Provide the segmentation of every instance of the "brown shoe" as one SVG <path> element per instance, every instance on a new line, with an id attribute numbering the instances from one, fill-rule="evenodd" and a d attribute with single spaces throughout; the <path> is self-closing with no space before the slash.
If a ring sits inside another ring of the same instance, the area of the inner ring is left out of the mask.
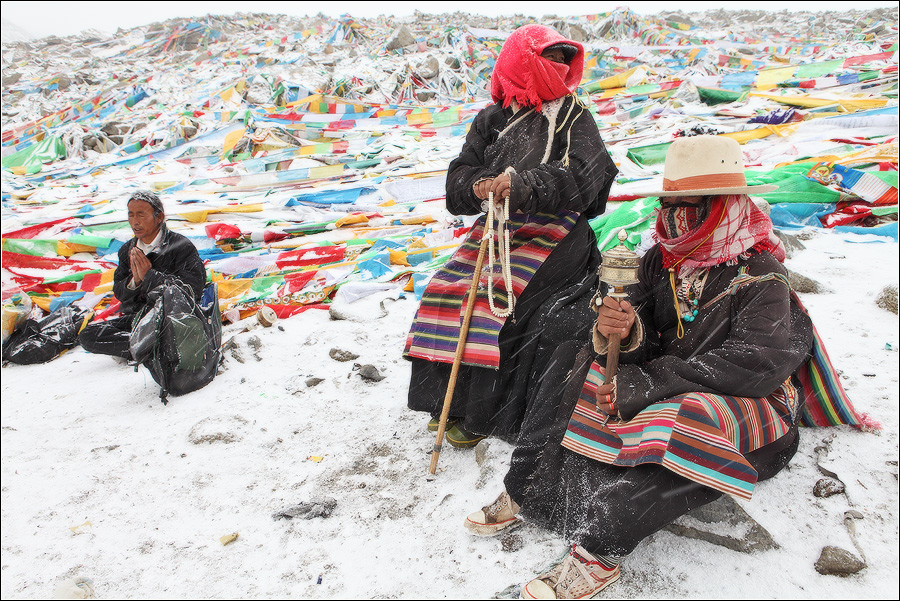
<path id="1" fill-rule="evenodd" d="M 464 525 L 470 531 L 481 536 L 492 536 L 503 530 L 516 527 L 522 523 L 516 516 L 520 508 L 510 497 L 505 490 L 493 503 L 467 516 Z"/>
<path id="2" fill-rule="evenodd" d="M 614 583 L 620 577 L 620 568 L 617 564 L 609 567 L 588 553 L 581 546 L 573 545 L 569 555 L 559 564 L 544 574 L 526 584 L 519 595 L 523 599 L 586 599 L 593 598 L 608 586 Z"/>

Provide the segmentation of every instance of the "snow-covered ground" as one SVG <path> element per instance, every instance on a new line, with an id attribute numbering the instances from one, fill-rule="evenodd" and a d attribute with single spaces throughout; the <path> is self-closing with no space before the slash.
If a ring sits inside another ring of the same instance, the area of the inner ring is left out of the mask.
<path id="1" fill-rule="evenodd" d="M 265 329 L 240 322 L 224 330 L 238 345 L 225 353 L 225 371 L 204 389 L 162 405 L 150 373 L 76 348 L 46 365 L 4 367 L 2 390 L 2 598 L 46 598 L 70 578 L 89 578 L 97 598 L 485 598 L 526 582 L 567 549 L 567 540 L 529 524 L 503 539 L 472 537 L 462 526 L 463 516 L 493 500 L 500 490 L 512 446 L 492 439 L 479 464 L 475 451 L 445 447 L 435 477 L 426 473 L 434 436 L 425 430 L 427 416 L 406 409 L 409 366 L 400 355 L 417 300 L 396 290 L 368 297 L 342 308 L 349 319 L 332 321 L 327 311 L 311 310 Z M 806 246 L 787 261 L 788 267 L 823 284 L 830 292 L 802 295 L 857 408 L 884 425 L 880 432 L 862 432 L 847 427 L 803 429 L 800 449 L 788 469 L 758 486 L 752 501 L 738 503 L 777 541 L 778 549 L 747 554 L 664 531 L 647 538 L 623 564 L 623 577 L 603 597 L 830 598 L 898 598 L 898 317 L 874 304 L 885 285 L 898 283 L 898 245 L 883 238 L 813 230 Z M 848 578 L 820 575 L 813 567 L 823 547 L 839 546 L 866 560 L 866 569 Z M 847 492 L 824 499 L 812 495 L 820 465 L 837 474 Z M 272 514 L 316 500 L 325 516 L 276 520 Z M 363 380 L 354 364 L 374 366 L 386 377 L 377 383 Z M 354 361 L 338 362 L 328 355 L 333 347 L 360 355 Z M 856 531 L 855 541 L 844 521 L 846 510 L 857 510 L 864 518 L 848 521 Z M 220 537 L 236 533 L 237 539 L 224 546 Z"/>

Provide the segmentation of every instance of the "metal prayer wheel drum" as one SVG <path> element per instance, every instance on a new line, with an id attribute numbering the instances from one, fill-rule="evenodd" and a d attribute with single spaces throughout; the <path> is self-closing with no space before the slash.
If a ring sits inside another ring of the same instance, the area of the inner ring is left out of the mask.
<path id="1" fill-rule="evenodd" d="M 638 283 L 638 270 L 640 261 L 639 256 L 624 245 L 627 235 L 624 229 L 618 232 L 619 245 L 603 253 L 599 276 L 600 281 L 606 283 L 610 288 L 609 296 L 620 300 L 628 295 L 622 290 L 626 286 Z"/>

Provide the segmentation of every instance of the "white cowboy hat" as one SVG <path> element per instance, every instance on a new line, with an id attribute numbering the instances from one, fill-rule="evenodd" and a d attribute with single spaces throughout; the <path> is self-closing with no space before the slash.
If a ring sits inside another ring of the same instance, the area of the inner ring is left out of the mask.
<path id="1" fill-rule="evenodd" d="M 670 146 L 665 156 L 663 191 L 637 192 L 633 194 L 644 197 L 717 195 L 722 194 L 758 194 L 776 190 L 779 186 L 771 185 L 747 185 L 744 173 L 743 157 L 738 142 L 728 137 L 706 135 L 677 138 Z"/>

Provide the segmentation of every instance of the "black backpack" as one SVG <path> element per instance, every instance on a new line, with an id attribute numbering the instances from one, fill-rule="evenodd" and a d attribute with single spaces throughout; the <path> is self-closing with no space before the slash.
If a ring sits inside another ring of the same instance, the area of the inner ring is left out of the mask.
<path id="1" fill-rule="evenodd" d="M 136 316 L 130 339 L 130 350 L 134 361 L 146 367 L 160 387 L 160 399 L 166 405 L 168 395 L 179 396 L 200 389 L 214 379 L 221 357 L 221 325 L 217 289 L 214 283 L 207 285 L 198 304 L 188 292 L 189 288 L 174 282 L 168 282 L 153 289 L 149 294 L 148 310 Z"/>

